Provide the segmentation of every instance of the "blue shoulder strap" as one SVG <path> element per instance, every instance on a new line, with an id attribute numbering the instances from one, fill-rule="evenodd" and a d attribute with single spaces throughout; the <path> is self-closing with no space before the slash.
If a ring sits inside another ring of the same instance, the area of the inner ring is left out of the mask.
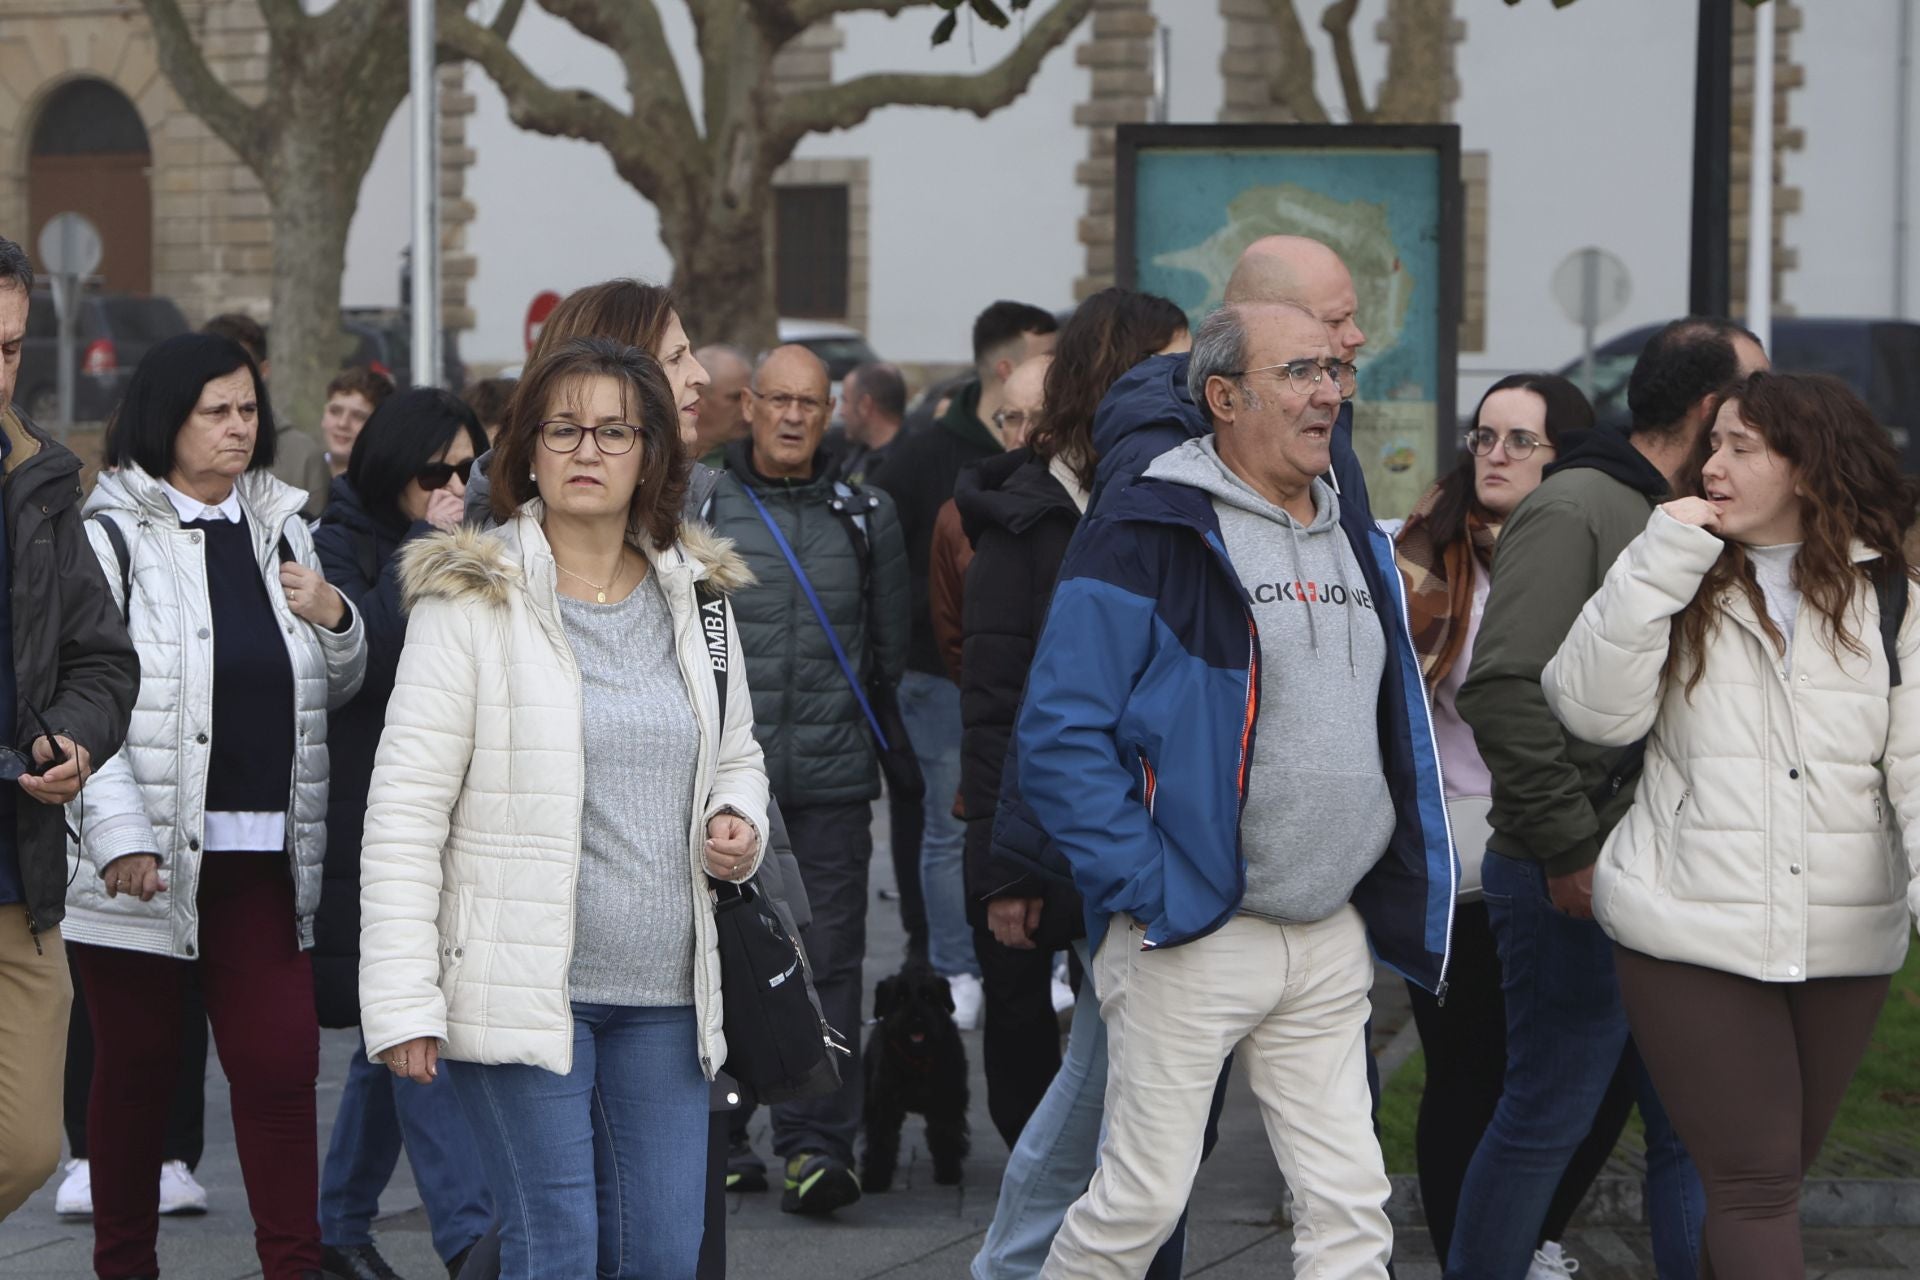
<path id="1" fill-rule="evenodd" d="M 781 531 L 751 485 L 741 480 L 740 487 L 752 503 L 795 577 L 830 644 L 833 654 L 873 733 L 881 751 L 891 749 L 863 688 L 823 607 L 808 577 Z"/>

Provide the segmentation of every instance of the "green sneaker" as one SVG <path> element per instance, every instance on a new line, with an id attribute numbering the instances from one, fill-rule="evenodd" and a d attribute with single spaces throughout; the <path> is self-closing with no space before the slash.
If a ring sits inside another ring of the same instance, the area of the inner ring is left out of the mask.
<path id="1" fill-rule="evenodd" d="M 852 1170 L 844 1163 L 826 1154 L 814 1152 L 796 1155 L 787 1161 L 781 1207 L 783 1212 L 811 1215 L 826 1215 L 861 1199 L 860 1185 Z"/>
<path id="2" fill-rule="evenodd" d="M 766 1167 L 747 1141 L 741 1140 L 730 1143 L 725 1184 L 728 1192 L 765 1192 L 769 1185 Z"/>

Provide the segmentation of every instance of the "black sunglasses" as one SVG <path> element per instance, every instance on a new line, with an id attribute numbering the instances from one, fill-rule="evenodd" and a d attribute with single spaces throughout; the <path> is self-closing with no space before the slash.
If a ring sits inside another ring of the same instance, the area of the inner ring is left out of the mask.
<path id="1" fill-rule="evenodd" d="M 456 475 L 464 485 L 468 483 L 475 459 L 469 458 L 457 464 L 438 462 L 428 463 L 415 473 L 415 478 L 425 491 L 435 491 L 446 487 Z"/>

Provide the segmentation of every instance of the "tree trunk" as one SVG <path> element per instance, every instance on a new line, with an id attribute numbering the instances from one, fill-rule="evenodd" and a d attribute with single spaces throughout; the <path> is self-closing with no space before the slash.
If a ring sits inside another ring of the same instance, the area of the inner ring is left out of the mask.
<path id="1" fill-rule="evenodd" d="M 318 437 L 327 384 L 338 371 L 341 355 L 340 300 L 346 241 L 361 174 L 341 175 L 323 163 L 307 167 L 296 162 L 277 169 L 283 175 L 269 190 L 274 210 L 271 349 L 273 364 L 273 406 L 276 417 Z M 348 192 L 344 200 L 331 193 Z"/>
<path id="2" fill-rule="evenodd" d="M 672 286 L 685 327 L 696 346 L 725 341 L 754 354 L 771 348 L 778 341 L 775 290 L 768 276 L 771 269 L 772 184 L 770 176 L 743 185 L 740 202 L 730 209 L 719 201 L 676 218 L 663 206 L 662 237 L 677 264 Z"/>

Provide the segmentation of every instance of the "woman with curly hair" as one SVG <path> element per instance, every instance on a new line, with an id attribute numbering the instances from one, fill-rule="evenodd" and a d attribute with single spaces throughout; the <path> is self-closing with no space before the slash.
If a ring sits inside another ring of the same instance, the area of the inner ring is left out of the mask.
<path id="1" fill-rule="evenodd" d="M 1702 1274 L 1788 1280 L 1804 1276 L 1798 1221 L 1799 1188 L 1840 1105 L 1910 939 L 1909 913 L 1920 901 L 1920 622 L 1906 606 L 1913 574 L 1901 545 L 1917 504 L 1894 447 L 1864 402 L 1827 377 L 1757 373 L 1727 397 L 1700 449 L 1694 493 L 1661 506 L 1615 565 L 1542 677 L 1550 706 L 1573 734 L 1600 745 L 1647 744 L 1636 803 L 1607 841 L 1595 870 L 1594 913 L 1615 943 L 1621 991 L 1635 1041 L 1706 1186 Z"/>

